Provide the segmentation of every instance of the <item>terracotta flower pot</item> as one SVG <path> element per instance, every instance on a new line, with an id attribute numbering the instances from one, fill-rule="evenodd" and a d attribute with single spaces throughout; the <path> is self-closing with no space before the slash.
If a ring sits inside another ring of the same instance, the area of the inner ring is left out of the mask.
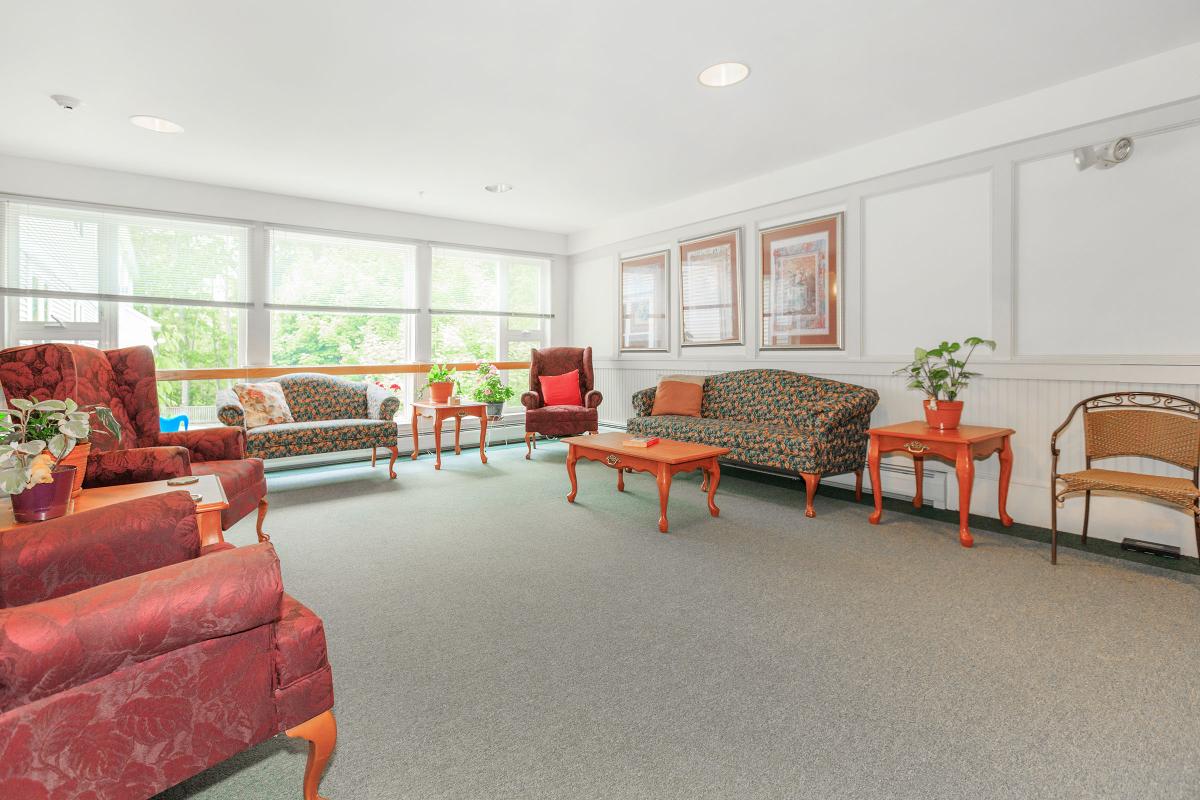
<path id="1" fill-rule="evenodd" d="M 430 401 L 436 403 L 447 403 L 453 391 L 454 385 L 454 381 L 445 381 L 441 382 L 432 382 L 429 384 L 430 390 Z"/>
<path id="2" fill-rule="evenodd" d="M 77 471 L 74 466 L 65 466 L 59 465 L 52 473 L 52 482 L 35 485 L 11 497 L 14 519 L 18 522 L 36 522 L 59 517 L 65 515 L 70 502 L 72 482 Z"/>
<path id="3" fill-rule="evenodd" d="M 71 494 L 72 499 L 78 497 L 82 490 L 82 485 L 86 471 L 87 461 L 91 447 L 90 442 L 79 442 L 66 457 L 58 463 L 62 466 L 74 466 L 76 470 L 72 485 Z"/>
<path id="4" fill-rule="evenodd" d="M 964 403 L 960 401 L 937 400 L 935 409 L 930 407 L 931 400 L 926 399 L 924 405 L 926 422 L 930 427 L 944 430 L 957 428 L 961 417 Z"/>

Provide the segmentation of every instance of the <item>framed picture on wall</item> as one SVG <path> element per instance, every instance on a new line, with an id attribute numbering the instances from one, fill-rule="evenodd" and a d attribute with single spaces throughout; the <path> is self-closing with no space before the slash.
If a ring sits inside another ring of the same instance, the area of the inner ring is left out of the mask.
<path id="1" fill-rule="evenodd" d="M 841 242 L 844 214 L 838 214 L 776 227 L 761 231 L 762 275 L 760 299 L 762 349 L 842 349 L 839 290 Z"/>
<path id="2" fill-rule="evenodd" d="M 630 352 L 667 351 L 669 347 L 668 308 L 668 278 L 670 254 L 666 250 L 621 259 L 619 280 L 620 298 L 620 318 L 619 322 L 620 350 Z"/>
<path id="3" fill-rule="evenodd" d="M 735 229 L 683 242 L 679 244 L 681 340 L 682 346 L 742 344 L 739 283 L 740 267 L 740 229 Z"/>

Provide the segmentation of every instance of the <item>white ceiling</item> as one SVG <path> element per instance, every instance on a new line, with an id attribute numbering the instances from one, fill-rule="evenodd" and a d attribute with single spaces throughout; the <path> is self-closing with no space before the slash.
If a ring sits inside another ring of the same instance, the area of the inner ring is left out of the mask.
<path id="1" fill-rule="evenodd" d="M 1007 0 L 988 3 L 957 0 L 705 0 L 570 2 L 563 0 L 339 0 L 140 0 L 0 1 L 0 153 L 564 233 L 816 157 L 1200 40 L 1200 3 L 1195 0 Z M 723 59 L 746 61 L 753 70 L 748 82 L 720 91 L 699 86 L 696 73 Z M 134 128 L 125 120 L 132 114 L 156 114 L 184 124 L 186 133 L 171 137 Z M 75 95 L 87 103 L 80 111 L 62 112 L 47 97 L 54 92 Z M 515 191 L 493 196 L 481 187 L 494 182 L 512 183 Z"/>

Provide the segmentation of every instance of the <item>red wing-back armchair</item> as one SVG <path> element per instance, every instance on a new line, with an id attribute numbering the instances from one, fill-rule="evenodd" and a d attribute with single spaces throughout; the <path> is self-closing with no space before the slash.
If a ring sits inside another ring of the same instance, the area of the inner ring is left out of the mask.
<path id="1" fill-rule="evenodd" d="M 525 438 L 527 449 L 526 459 L 530 458 L 538 434 L 557 437 L 594 433 L 598 430 L 598 408 L 603 398 L 601 393 L 595 390 L 591 348 L 555 347 L 531 350 L 530 389 L 522 395 L 521 400 L 526 409 Z M 579 371 L 580 395 L 583 399 L 583 406 L 565 405 L 545 406 L 539 376 L 565 375 L 575 369 Z"/>
<path id="2" fill-rule="evenodd" d="M 181 476 L 210 474 L 219 477 L 230 506 L 221 513 L 224 530 L 257 508 L 257 531 L 260 542 L 268 539 L 261 529 L 267 511 L 266 484 L 261 459 L 246 458 L 244 430 L 224 426 L 168 433 L 160 432 L 158 395 L 153 352 L 144 346 L 105 350 L 76 345 L 54 343 L 11 348 L 0 351 L 0 381 L 7 398 L 61 399 L 72 398 L 81 405 L 108 405 L 122 430 L 119 442 L 107 437 L 97 437 L 87 464 L 84 487 L 90 487 L 160 480 Z"/>
<path id="3" fill-rule="evenodd" d="M 236 548 L 223 542 L 200 550 L 194 503 L 182 490 L 108 506 L 6 531 L 0 538 L 0 797 L 29 800 L 129 800 L 147 798 L 281 732 L 310 741 L 302 797 L 316 800 L 318 782 L 336 742 L 331 675 L 321 619 L 284 592 L 277 558 L 271 543 Z"/>

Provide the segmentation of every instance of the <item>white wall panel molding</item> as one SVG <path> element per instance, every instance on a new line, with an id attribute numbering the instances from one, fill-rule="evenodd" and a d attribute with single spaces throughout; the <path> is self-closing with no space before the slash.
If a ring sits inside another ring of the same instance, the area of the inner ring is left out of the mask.
<path id="1" fill-rule="evenodd" d="M 928 346 L 948 337 L 959 339 L 972 335 L 992 338 L 992 169 L 889 192 L 873 194 L 865 198 L 860 223 L 864 231 L 861 275 L 864 287 L 862 310 L 863 352 L 868 355 L 907 353 L 916 346 Z"/>

